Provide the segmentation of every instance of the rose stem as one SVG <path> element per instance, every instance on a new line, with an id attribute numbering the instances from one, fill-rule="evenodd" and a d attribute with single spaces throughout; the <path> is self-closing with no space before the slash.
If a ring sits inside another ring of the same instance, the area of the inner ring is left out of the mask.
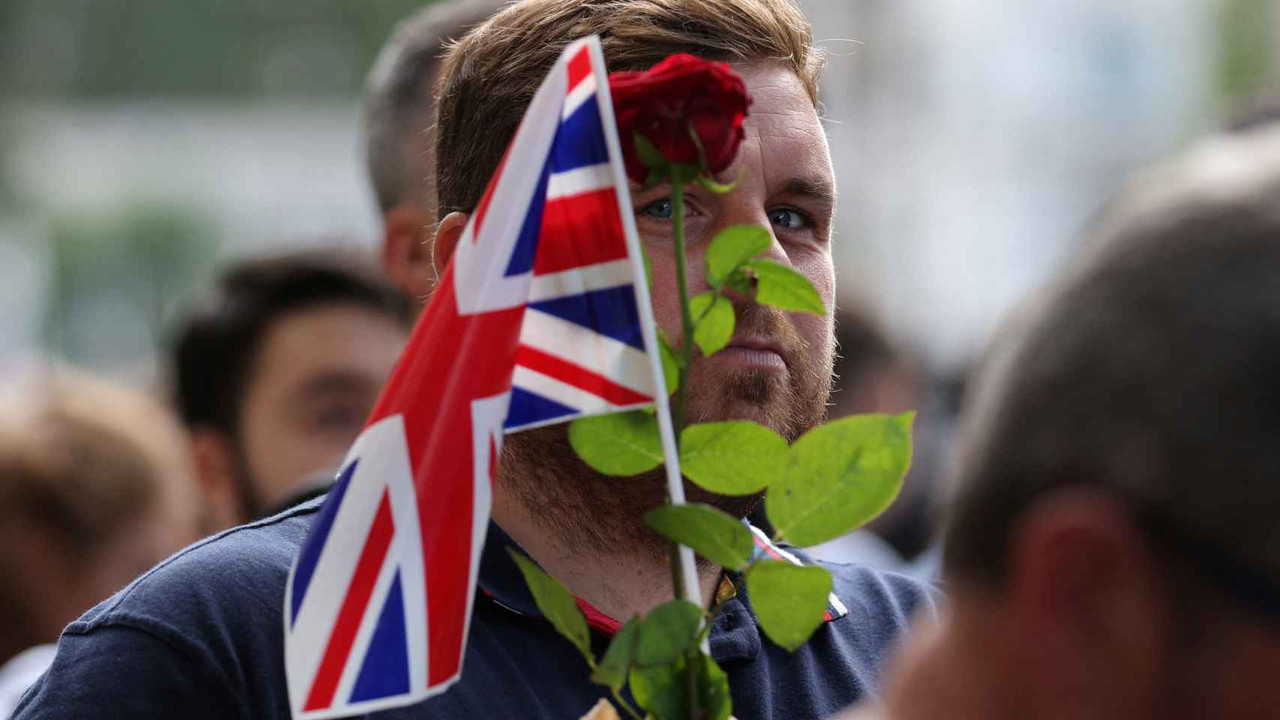
<path id="1" fill-rule="evenodd" d="M 687 396 L 688 369 L 693 359 L 693 336 L 694 324 L 690 303 L 688 287 L 685 248 L 683 187 L 686 181 L 679 167 L 673 167 L 671 177 L 674 257 L 682 320 L 682 361 L 679 368 L 679 381 L 675 402 L 672 407 L 672 424 L 676 428 L 677 450 L 679 446 L 679 434 L 684 427 Z M 686 655 L 685 672 L 687 703 L 691 720 L 696 720 L 701 717 L 697 683 L 697 669 L 694 664 L 698 652 L 696 644 Z M 670 561 L 676 598 L 684 600 L 683 581 L 678 545 L 673 541 L 670 546 Z"/>

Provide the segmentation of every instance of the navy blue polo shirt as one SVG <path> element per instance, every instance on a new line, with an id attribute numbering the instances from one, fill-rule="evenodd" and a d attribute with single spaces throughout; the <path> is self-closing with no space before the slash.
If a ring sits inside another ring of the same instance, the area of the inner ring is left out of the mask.
<path id="1" fill-rule="evenodd" d="M 283 601 L 288 570 L 321 505 L 317 500 L 256 523 L 230 530 L 181 551 L 66 628 L 51 668 L 21 701 L 14 720 L 78 718 L 286 719 L 290 718 L 283 661 Z M 737 718 L 816 718 L 828 715 L 872 693 L 888 653 L 916 610 L 934 611 L 929 591 L 915 580 L 862 567 L 824 564 L 835 576 L 834 592 L 827 620 L 808 644 L 792 654 L 763 637 L 751 609 L 750 593 L 741 576 L 732 576 L 738 595 L 727 602 L 710 635 L 711 653 L 728 675 Z M 575 719 L 608 691 L 589 682 L 586 661 L 539 616 L 519 572 L 505 550 L 514 544 L 496 525 L 490 525 L 461 680 L 444 693 L 414 705 L 364 716 L 384 720 L 505 717 Z M 597 617 L 592 624 L 597 653 L 607 645 L 608 619 Z M 763 548 L 766 552 L 787 554 L 787 548 Z"/>

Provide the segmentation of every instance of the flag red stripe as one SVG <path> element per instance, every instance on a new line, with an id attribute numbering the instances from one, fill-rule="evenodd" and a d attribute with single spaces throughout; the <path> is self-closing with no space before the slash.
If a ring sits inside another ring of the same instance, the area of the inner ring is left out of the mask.
<path id="1" fill-rule="evenodd" d="M 753 532 L 753 539 L 756 545 L 763 550 L 774 560 L 783 560 L 783 557 L 772 547 L 766 542 L 759 537 L 755 537 Z"/>
<path id="2" fill-rule="evenodd" d="M 567 70 L 568 74 L 568 88 L 571 92 L 580 82 L 591 74 L 592 70 L 590 57 L 588 48 L 584 45 L 569 61 Z"/>
<path id="3" fill-rule="evenodd" d="M 535 276 L 627 258 L 627 249 L 618 209 L 617 196 L 612 186 L 599 190 L 549 201 L 544 208 L 540 243 L 534 266 Z"/>
<path id="4" fill-rule="evenodd" d="M 331 705 L 357 633 L 394 534 L 394 521 L 391 513 L 388 493 L 384 491 L 374 521 L 340 611 L 304 709 L 308 711 L 326 708 Z"/>
<path id="5" fill-rule="evenodd" d="M 603 398 L 611 404 L 620 406 L 633 405 L 651 402 L 652 398 L 615 383 L 603 376 L 528 345 L 522 345 L 517 351 L 516 364 L 526 367 L 570 385 Z"/>

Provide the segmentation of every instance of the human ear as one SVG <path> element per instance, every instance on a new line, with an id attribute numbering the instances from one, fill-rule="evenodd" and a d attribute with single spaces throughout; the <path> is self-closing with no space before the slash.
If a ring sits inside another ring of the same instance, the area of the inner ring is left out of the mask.
<path id="1" fill-rule="evenodd" d="M 220 431 L 205 427 L 192 430 L 190 436 L 190 446 L 199 490 L 204 500 L 205 516 L 202 520 L 203 530 L 207 535 L 244 522 L 249 519 L 241 516 L 244 503 L 240 486 L 237 480 L 233 449 L 230 440 Z"/>
<path id="2" fill-rule="evenodd" d="M 454 211 L 441 220 L 436 230 L 435 241 L 433 248 L 433 258 L 437 274 L 442 274 L 453 254 L 469 219 L 469 213 Z"/>
<path id="3" fill-rule="evenodd" d="M 1031 504 L 1011 529 L 1005 590 L 1008 613 L 1007 637 L 1014 653 L 1013 666 L 1025 669 L 1039 699 L 1072 709 L 1081 717 L 1144 717 L 1164 694 L 1165 663 L 1170 654 L 1174 628 L 1170 616 L 1171 601 L 1158 562 L 1125 507 L 1116 499 L 1096 490 L 1074 489 L 1055 492 Z"/>
<path id="4" fill-rule="evenodd" d="M 430 247 L 433 222 L 428 213 L 415 206 L 403 204 L 391 208 L 384 216 L 384 231 L 380 257 L 381 263 L 387 276 L 394 285 L 407 295 L 420 302 L 428 296 L 436 280 L 432 264 L 432 254 Z"/>

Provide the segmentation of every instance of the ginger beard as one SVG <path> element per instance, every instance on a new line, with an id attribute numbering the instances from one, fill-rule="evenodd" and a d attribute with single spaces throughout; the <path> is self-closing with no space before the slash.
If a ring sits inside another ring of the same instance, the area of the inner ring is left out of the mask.
<path id="1" fill-rule="evenodd" d="M 665 557 L 667 541 L 644 525 L 644 514 L 666 501 L 667 487 L 665 467 L 632 477 L 610 477 L 595 472 L 577 457 L 568 440 L 567 423 L 512 434 L 505 439 L 498 480 L 537 521 L 569 547 L 585 546 L 616 554 L 646 551 Z M 825 418 L 835 346 L 829 317 L 821 320 L 828 327 L 822 343 L 806 343 L 788 313 L 747 302 L 737 305 L 739 335 L 772 338 L 779 346 L 788 368 L 784 371 L 728 366 L 717 358 L 696 357 L 689 374 L 687 419 L 689 423 L 740 419 L 756 421 L 771 428 L 791 442 Z M 711 504 L 735 517 L 745 517 L 764 495 L 728 496 L 711 493 L 685 480 L 687 502 Z"/>

